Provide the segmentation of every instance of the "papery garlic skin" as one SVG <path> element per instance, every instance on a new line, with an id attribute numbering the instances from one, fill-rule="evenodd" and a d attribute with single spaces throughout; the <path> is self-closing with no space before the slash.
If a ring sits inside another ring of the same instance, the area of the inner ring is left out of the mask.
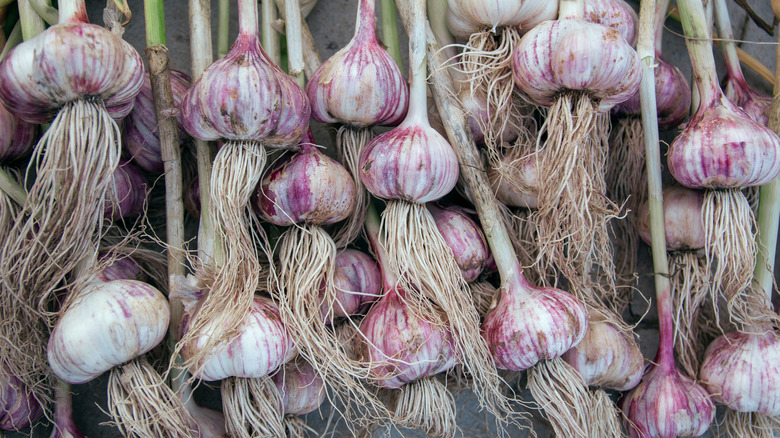
<path id="1" fill-rule="evenodd" d="M 110 187 L 111 193 L 105 202 L 104 213 L 104 217 L 113 220 L 117 220 L 123 218 L 128 218 L 139 214 L 143 209 L 146 200 L 147 188 L 146 180 L 140 169 L 130 162 L 124 162 L 120 161 L 120 165 L 114 170 L 112 183 Z"/>
<path id="2" fill-rule="evenodd" d="M 299 152 L 289 155 L 267 171 L 259 184 L 255 204 L 256 209 L 264 219 L 276 225 L 286 226 L 304 222 L 316 225 L 331 224 L 345 219 L 353 210 L 356 193 L 355 183 L 348 171 L 339 163 L 322 153 L 315 147 L 303 144 Z"/>
<path id="3" fill-rule="evenodd" d="M 635 47 L 638 34 L 638 15 L 628 3 L 622 0 L 586 0 L 584 3 L 584 20 L 588 22 L 598 24 L 615 29 L 621 34 L 632 47 Z"/>
<path id="4" fill-rule="evenodd" d="M 780 416 L 780 368 L 780 336 L 772 329 L 759 334 L 731 332 L 719 337 L 713 341 L 707 349 L 699 373 L 700 380 L 715 401 L 739 412 L 754 412 L 775 417 Z"/>
<path id="5" fill-rule="evenodd" d="M 118 120 L 126 116 L 132 108 L 134 99 L 142 85 L 144 72 L 141 57 L 132 46 L 105 28 L 84 22 L 74 20 L 53 26 L 35 37 L 18 45 L 10 52 L 0 65 L 0 97 L 9 111 L 27 122 L 41 124 L 52 120 L 62 106 L 71 101 L 88 98 L 103 101 L 111 117 Z"/>
<path id="6" fill-rule="evenodd" d="M 47 354 L 52 371 L 62 380 L 72 384 L 85 383 L 114 367 L 130 360 L 154 348 L 164 337 L 167 332 L 170 311 L 166 297 L 151 285 L 136 280 L 116 280 L 111 282 L 94 284 L 84 290 L 60 318 L 50 336 Z"/>
<path id="7" fill-rule="evenodd" d="M 479 225 L 469 216 L 465 210 L 455 206 L 441 208 L 428 203 L 427 207 L 435 221 L 438 230 L 447 245 L 452 251 L 456 262 L 462 273 L 465 280 L 470 283 L 477 279 L 484 269 L 487 261 L 490 257 L 490 250 L 484 235 Z"/>
<path id="8" fill-rule="evenodd" d="M 0 430 L 7 431 L 18 431 L 27 428 L 36 420 L 42 416 L 43 411 L 40 405 L 33 396 L 33 394 L 25 388 L 20 380 L 4 369 L 0 369 Z M 1 364 L 0 367 L 5 368 Z"/>
<path id="9" fill-rule="evenodd" d="M 417 203 L 425 203 L 439 199 L 451 191 L 457 182 L 459 171 L 457 156 L 445 138 L 428 125 L 418 124 L 416 120 L 407 118 L 405 122 L 392 130 L 377 136 L 366 145 L 360 155 L 360 178 L 364 185 L 374 196 L 385 199 L 400 199 Z"/>
<path id="10" fill-rule="evenodd" d="M 552 105 L 560 93 L 566 91 L 586 93 L 599 103 L 599 112 L 606 112 L 615 105 L 630 98 L 638 89 L 641 78 L 640 60 L 637 54 L 618 31 L 601 25 L 575 20 L 566 19 L 544 22 L 527 33 L 514 50 L 512 59 L 514 80 L 524 95 L 534 104 L 547 107 Z"/>
<path id="11" fill-rule="evenodd" d="M 282 321 L 278 308 L 267 298 L 255 296 L 250 313 L 237 337 L 224 348 L 208 355 L 203 363 L 198 363 L 195 368 L 190 370 L 195 377 L 205 381 L 215 381 L 230 377 L 257 378 L 267 375 L 298 353 Z M 182 349 L 182 358 L 188 360 L 213 332 L 213 324 L 205 328 L 193 341 Z M 189 318 L 182 320 L 182 334 L 187 333 Z"/>
<path id="12" fill-rule="evenodd" d="M 562 355 L 563 359 L 578 371 L 586 383 L 590 386 L 610 388 L 619 391 L 628 391 L 640 383 L 644 369 L 644 360 L 641 352 L 630 331 L 622 334 L 616 326 L 598 318 L 591 318 L 584 338 L 575 346 Z"/>
<path id="13" fill-rule="evenodd" d="M 395 125 L 401 122 L 406 115 L 409 103 L 409 89 L 405 79 L 398 66 L 388 52 L 380 46 L 376 38 L 373 7 L 369 8 L 360 1 L 355 35 L 349 43 L 321 65 L 310 79 L 307 85 L 306 91 L 312 107 L 312 118 L 323 123 L 341 123 L 356 128 L 362 128 L 374 125 Z"/>
<path id="14" fill-rule="evenodd" d="M 557 358 L 582 340 L 586 333 L 588 322 L 587 312 L 582 303 L 569 293 L 553 288 L 538 288 L 531 285 L 521 276 L 513 282 L 509 282 L 501 288 L 497 304 L 486 314 L 482 327 L 482 335 L 490 350 L 496 364 L 497 368 L 520 371 L 530 368 L 541 360 Z"/>
<path id="15" fill-rule="evenodd" d="M 192 86 L 182 102 L 182 119 L 184 127 L 189 134 L 201 140 L 213 141 L 218 139 L 262 141 L 265 147 L 287 147 L 297 143 L 306 131 L 311 110 L 304 91 L 288 76 L 270 60 L 261 47 L 256 35 L 241 32 L 229 53 L 209 66 Z"/>
<path id="16" fill-rule="evenodd" d="M 272 378 L 282 398 L 283 412 L 288 415 L 304 415 L 317 409 L 325 399 L 327 392 L 323 381 L 311 365 L 298 356 L 298 360 L 294 360 L 285 364 Z"/>
<path id="17" fill-rule="evenodd" d="M 621 408 L 624 414 L 632 423 L 627 426 L 630 434 L 633 438 L 642 438 L 653 437 L 662 438 L 693 437 L 703 435 L 708 429 L 715 416 L 715 408 L 709 394 L 698 384 L 675 368 L 668 369 L 663 366 L 652 365 L 642 383 L 624 397 L 621 402 Z"/>
<path id="18" fill-rule="evenodd" d="M 771 97 L 760 94 L 747 85 L 743 79 L 729 77 L 723 90 L 726 97 L 732 102 L 743 110 L 751 119 L 760 124 L 766 126 L 768 123 L 769 111 L 772 99 Z"/>
<path id="19" fill-rule="evenodd" d="M 133 108 L 124 121 L 123 128 L 123 146 L 134 164 L 151 173 L 162 174 L 164 168 L 158 131 L 156 110 L 154 104 L 149 75 L 144 73 L 143 85 L 135 100 Z M 179 71 L 170 69 L 170 78 L 174 107 L 180 108 L 182 99 L 191 85 L 190 77 Z M 179 142 L 184 142 L 188 136 L 182 124 L 182 116 L 180 111 L 176 112 Z"/>
<path id="20" fill-rule="evenodd" d="M 768 183 L 780 174 L 780 139 L 774 132 L 752 120 L 721 94 L 719 98 L 713 99 L 711 103 L 702 105 L 689 121 L 685 128 L 675 139 L 670 146 L 667 155 L 667 164 L 673 177 L 684 186 L 691 188 L 736 188 L 758 186 Z"/>
<path id="21" fill-rule="evenodd" d="M 21 120 L 12 114 L 0 102 L 0 162 L 10 161 L 28 155 L 32 150 L 35 143 L 37 130 L 36 126 L 30 123 Z"/>
<path id="22" fill-rule="evenodd" d="M 333 304 L 334 317 L 345 317 L 361 313 L 382 295 L 382 282 L 381 273 L 377 264 L 370 256 L 360 251 L 352 249 L 345 249 L 338 253 L 335 260 L 335 272 L 333 276 L 334 288 L 338 302 Z M 323 302 L 323 312 L 326 316 L 329 308 L 327 303 Z"/>
<path id="23" fill-rule="evenodd" d="M 702 218 L 702 212 L 704 197 L 704 191 L 690 189 L 676 185 L 663 188 L 663 208 L 667 250 L 671 251 L 684 250 L 698 250 L 705 247 L 705 233 Z M 637 222 L 637 228 L 640 236 L 644 242 L 650 245 L 651 241 L 649 211 L 649 201 L 645 201 L 638 209 Z"/>
<path id="24" fill-rule="evenodd" d="M 500 0 L 496 1 L 474 0 L 449 0 L 447 10 L 447 20 L 449 29 L 455 37 L 462 39 L 468 39 L 470 35 L 485 30 L 495 31 L 500 26 L 515 27 L 521 29 L 529 29 L 546 20 L 556 19 L 558 8 L 557 2 L 544 0 Z"/>
<path id="25" fill-rule="evenodd" d="M 396 290 L 391 290 L 377 303 L 369 311 L 360 324 L 360 331 L 364 334 L 362 357 L 369 367 L 371 382 L 380 387 L 393 389 L 426 376 L 431 376 L 455 367 L 458 357 L 450 332 L 443 327 L 437 326 L 418 318 L 406 306 Z"/>

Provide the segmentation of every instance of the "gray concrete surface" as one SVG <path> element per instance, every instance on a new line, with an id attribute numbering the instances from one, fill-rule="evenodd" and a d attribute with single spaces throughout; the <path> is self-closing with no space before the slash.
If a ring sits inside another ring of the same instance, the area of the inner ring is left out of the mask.
<path id="1" fill-rule="evenodd" d="M 307 20 L 315 39 L 321 58 L 326 59 L 349 41 L 353 32 L 357 0 L 320 0 Z M 119 435 L 116 430 L 100 424 L 109 420 L 102 412 L 106 405 L 105 386 L 105 377 L 74 388 L 75 398 L 74 419 L 81 430 L 91 437 L 114 437 Z M 187 2 L 183 0 L 166 0 L 166 13 L 168 44 L 174 68 L 189 72 L 189 35 L 187 15 Z M 775 62 L 774 46 L 767 43 L 773 40 L 751 22 L 745 21 L 745 14 L 732 3 L 732 21 L 738 29 L 745 29 L 742 33 L 736 32 L 743 40 L 765 42 L 760 44 L 746 42 L 742 47 L 773 70 Z M 457 396 L 459 411 L 459 423 L 465 436 L 493 436 L 488 427 L 491 422 L 481 413 L 477 412 L 474 404 L 465 393 Z M 690 75 L 690 67 L 679 24 L 669 20 L 667 24 L 669 29 L 664 38 L 664 52 L 666 59 L 680 67 L 686 75 Z M 648 248 L 643 247 L 640 265 L 641 281 L 640 288 L 642 296 L 636 297 L 632 310 L 636 315 L 644 314 L 648 301 L 654 294 Z M 646 358 L 653 358 L 657 345 L 657 319 L 653 307 L 636 330 L 640 337 L 642 350 Z M 144 45 L 143 6 L 141 0 L 130 0 L 129 4 L 134 13 L 134 18 L 127 28 L 125 38 L 141 51 Z M 204 385 L 199 388 L 196 397 L 201 403 L 215 408 L 219 406 L 218 393 Z M 770 85 L 751 71 L 746 71 L 747 80 L 755 87 L 767 94 L 771 91 Z M 101 8 L 106 4 L 102 1 L 88 0 L 88 12 L 92 22 L 100 22 Z M 326 406 L 321 414 L 310 414 L 309 418 L 317 430 L 324 431 L 328 410 Z M 761 16 L 771 21 L 772 13 L 768 2 L 751 2 Z M 328 133 L 321 128 L 314 133 L 317 140 L 325 145 L 330 143 Z M 236 6 L 232 3 L 232 34 L 236 33 Z M 45 426 L 35 429 L 34 437 L 49 436 Z M 549 436 L 550 431 L 542 426 L 538 426 L 539 437 Z M 216 0 L 212 5 L 212 23 L 215 27 L 216 6 Z M 518 430 L 513 432 L 511 436 L 526 436 L 525 432 Z M 669 142 L 673 137 L 669 132 L 663 137 Z M 720 53 L 716 49 L 716 57 L 720 60 Z M 9 437 L 23 436 L 11 433 Z M 418 436 L 414 431 L 407 435 Z"/>

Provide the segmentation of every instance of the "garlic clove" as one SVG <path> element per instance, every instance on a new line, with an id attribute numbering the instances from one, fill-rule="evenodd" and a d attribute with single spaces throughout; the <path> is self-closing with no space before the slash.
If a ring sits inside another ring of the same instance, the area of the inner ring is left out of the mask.
<path id="1" fill-rule="evenodd" d="M 304 415 L 317 409 L 325 399 L 327 392 L 323 381 L 311 365 L 298 355 L 296 359 L 284 364 L 272 378 L 282 398 L 282 403 L 284 414 L 289 415 Z"/>
<path id="2" fill-rule="evenodd" d="M 85 383 L 114 367 L 122 364 L 154 348 L 164 337 L 167 331 L 170 312 L 167 300 L 162 293 L 150 285 L 136 280 L 117 280 L 104 283 L 93 283 L 80 293 L 73 303 L 60 318 L 53 330 L 49 340 L 47 355 L 52 371 L 63 380 L 72 384 Z"/>
<path id="3" fill-rule="evenodd" d="M 777 376 L 780 371 L 780 337 L 775 331 L 770 329 L 762 333 L 744 333 L 732 332 L 719 337 L 707 348 L 699 374 L 702 383 L 716 402 L 726 405 L 731 409 L 741 412 L 754 412 L 775 417 L 780 416 L 780 381 Z"/>
<path id="4" fill-rule="evenodd" d="M 688 250 L 698 250 L 705 247 L 705 234 L 702 219 L 702 209 L 704 197 L 704 192 L 700 190 L 693 190 L 677 185 L 664 187 L 663 194 L 663 208 L 667 250 L 671 251 Z M 649 217 L 649 201 L 645 201 L 638 209 L 637 220 L 637 228 L 641 238 L 646 244 L 651 245 Z"/>
<path id="5" fill-rule="evenodd" d="M 541 360 L 559 357 L 583 339 L 588 326 L 587 312 L 583 304 L 569 293 L 553 288 L 538 288 L 531 285 L 521 276 L 501 287 L 496 305 L 486 314 L 482 327 L 482 334 L 492 354 L 497 368 L 520 371 L 530 368 Z"/>
<path id="6" fill-rule="evenodd" d="M 348 171 L 339 163 L 324 154 L 316 147 L 303 143 L 300 151 L 288 155 L 266 171 L 257 189 L 254 205 L 256 211 L 266 220 L 276 225 L 286 226 L 304 222 L 315 225 L 331 224 L 343 220 L 353 211 L 355 199 L 355 183 Z"/>
<path id="7" fill-rule="evenodd" d="M 443 136 L 430 127 L 413 122 L 404 123 L 392 130 L 377 136 L 366 145 L 360 155 L 360 178 L 364 185 L 374 196 L 385 199 L 401 199 L 417 203 L 425 203 L 439 199 L 451 191 L 457 182 L 459 171 L 457 157 L 451 146 Z"/>
<path id="8" fill-rule="evenodd" d="M 465 280 L 470 283 L 474 281 L 481 275 L 490 256 L 490 250 L 484 235 L 479 225 L 470 216 L 466 210 L 457 206 L 452 206 L 441 208 L 431 204 L 426 204 L 433 217 L 440 234 L 452 252 Z"/>

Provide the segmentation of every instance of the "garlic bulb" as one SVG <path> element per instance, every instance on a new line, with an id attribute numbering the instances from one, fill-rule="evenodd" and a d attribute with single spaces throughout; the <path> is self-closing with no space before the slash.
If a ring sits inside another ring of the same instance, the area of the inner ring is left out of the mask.
<path id="1" fill-rule="evenodd" d="M 503 0 L 495 2 L 480 0 L 452 0 L 448 2 L 447 15 L 448 26 L 453 35 L 461 39 L 468 39 L 470 35 L 487 29 L 494 30 L 502 26 L 524 29 L 530 29 L 542 21 L 555 19 L 557 12 L 557 2 L 542 0 Z"/>
<path id="2" fill-rule="evenodd" d="M 618 31 L 632 47 L 636 46 L 636 42 L 638 34 L 638 15 L 628 3 L 623 0 L 586 0 L 584 3 L 584 20 L 588 22 L 600 24 L 604 26 L 612 28 Z"/>
<path id="3" fill-rule="evenodd" d="M 702 207 L 704 195 L 703 191 L 685 188 L 678 185 L 664 187 L 663 194 L 664 227 L 666 235 L 667 251 L 690 250 L 698 250 L 704 248 L 705 242 L 704 225 L 702 219 Z M 651 245 L 649 211 L 649 202 L 644 202 L 639 209 L 637 226 L 640 236 L 646 244 Z"/>
<path id="4" fill-rule="evenodd" d="M 0 373 L 0 430 L 9 431 L 18 431 L 28 427 L 43 414 L 43 411 L 31 392 L 26 389 L 21 381 L 17 378 L 3 369 Z"/>
<path id="5" fill-rule="evenodd" d="M 726 334 L 713 341 L 707 349 L 699 374 L 700 379 L 715 401 L 739 412 L 754 412 L 775 417 L 780 416 L 780 382 L 777 377 L 780 372 L 780 337 L 775 330 L 770 329 L 759 333 L 742 333 L 734 332 Z"/>
<path id="6" fill-rule="evenodd" d="M 117 280 L 109 282 L 93 284 L 81 291 L 73 303 L 60 318 L 53 330 L 48 345 L 48 360 L 53 372 L 64 381 L 74 384 L 85 383 L 114 367 L 130 360 L 154 348 L 166 335 L 170 314 L 167 299 L 154 287 L 136 280 Z"/>
<path id="7" fill-rule="evenodd" d="M 9 111 L 29 123 L 46 123 L 56 115 L 61 107 L 69 102 L 87 97 L 103 102 L 111 117 L 118 120 L 126 116 L 132 108 L 135 96 L 142 86 L 143 64 L 139 54 L 132 46 L 105 28 L 88 23 L 83 2 L 67 2 L 60 6 L 60 22 L 33 38 L 15 47 L 0 64 L 0 96 Z"/>
<path id="8" fill-rule="evenodd" d="M 327 395 L 327 391 L 322 380 L 310 364 L 298 356 L 296 359 L 286 363 L 280 369 L 272 378 L 281 396 L 284 413 L 290 415 L 304 415 L 317 409 L 322 403 Z"/>
<path id="9" fill-rule="evenodd" d="M 467 87 L 463 87 L 458 97 L 468 117 L 468 124 L 472 134 L 476 143 L 484 144 L 485 138 L 485 134 L 483 130 L 490 122 L 490 116 L 487 110 L 488 105 L 485 97 L 480 92 L 473 92 Z M 511 143 L 516 140 L 521 132 L 525 130 L 520 121 L 508 120 L 503 120 L 491 128 L 494 132 L 498 132 L 498 138 L 502 144 Z M 442 128 L 439 132 L 444 132 Z"/>
<path id="10" fill-rule="evenodd" d="M 482 335 L 490 350 L 498 368 L 520 371 L 530 368 L 541 360 L 556 358 L 577 344 L 584 338 L 588 325 L 587 313 L 583 304 L 572 295 L 564 291 L 552 288 L 541 288 L 530 285 L 522 275 L 516 275 L 504 284 L 500 290 L 498 300 L 485 316 L 482 326 Z"/>
<path id="11" fill-rule="evenodd" d="M 641 77 L 640 62 L 637 54 L 618 31 L 601 25 L 577 20 L 566 19 L 544 22 L 524 36 L 513 53 L 514 78 L 522 93 L 536 105 L 551 106 L 563 90 L 586 92 L 599 103 L 598 112 L 606 112 L 618 103 L 625 101 L 635 93 L 638 88 Z M 592 44 L 595 40 L 601 44 Z"/>
<path id="12" fill-rule="evenodd" d="M 237 336 L 224 348 L 218 351 L 205 352 L 203 361 L 199 362 L 190 370 L 194 377 L 207 381 L 214 381 L 232 377 L 259 378 L 267 375 L 298 353 L 281 319 L 278 309 L 270 299 L 255 295 L 248 318 L 244 321 Z M 186 360 L 198 351 L 208 338 L 218 320 L 207 326 L 182 349 L 182 357 Z M 186 313 L 190 310 L 197 312 L 195 305 L 195 294 L 182 297 Z M 189 328 L 189 318 L 182 319 L 181 334 L 185 334 Z"/>
<path id="13" fill-rule="evenodd" d="M 134 164 L 149 172 L 156 174 L 162 174 L 164 169 L 157 127 L 157 118 L 153 98 L 150 79 L 148 74 L 144 74 L 143 86 L 137 96 L 132 110 L 126 117 L 123 127 L 123 146 Z M 191 79 L 185 74 L 179 71 L 170 69 L 170 80 L 174 105 L 179 109 L 182 100 L 191 84 Z M 181 112 L 177 112 L 179 142 L 185 142 L 187 135 L 182 124 L 182 117 Z"/>
<path id="14" fill-rule="evenodd" d="M 375 125 L 397 125 L 405 116 L 408 108 L 409 92 L 405 79 L 398 66 L 390 55 L 377 41 L 374 20 L 375 0 L 360 0 L 355 34 L 349 43 L 321 65 L 310 79 L 306 90 L 312 106 L 312 118 L 323 123 L 342 123 L 351 127 L 359 128 Z"/>
<path id="15" fill-rule="evenodd" d="M 365 337 L 362 354 L 363 360 L 369 367 L 371 381 L 378 386 L 385 388 L 398 388 L 407 383 L 448 370 L 455 366 L 460 354 L 455 350 L 452 338 L 448 330 L 421 319 L 409 311 L 401 295 L 405 292 L 391 288 L 369 311 L 360 324 L 360 330 Z"/>
<path id="16" fill-rule="evenodd" d="M 110 264 L 97 273 L 97 279 L 103 282 L 107 282 L 115 280 L 133 280 L 144 281 L 146 276 L 139 264 L 134 261 L 130 256 L 119 256 L 111 260 Z M 104 253 L 98 256 L 99 263 L 109 257 L 109 254 Z"/>
<path id="17" fill-rule="evenodd" d="M 114 220 L 132 217 L 140 213 L 143 209 L 146 200 L 147 190 L 147 186 L 145 178 L 140 169 L 131 162 L 121 161 L 119 166 L 114 172 L 110 192 L 105 204 L 104 211 L 104 217 Z"/>
<path id="18" fill-rule="evenodd" d="M 425 203 L 441 198 L 453 189 L 457 181 L 459 171 L 457 157 L 446 139 L 429 125 L 408 117 L 405 121 L 395 129 L 379 135 L 366 145 L 360 156 L 361 180 L 366 187 L 374 196 L 385 199 L 400 199 L 417 203 Z"/>
<path id="19" fill-rule="evenodd" d="M 479 225 L 473 220 L 465 209 L 455 206 L 441 208 L 429 203 L 427 207 L 433 217 L 439 231 L 445 241 L 452 251 L 456 261 L 466 281 L 471 282 L 475 281 L 483 271 L 486 263 L 490 257 L 490 252 L 487 242 Z"/>
<path id="20" fill-rule="evenodd" d="M 487 174 L 492 190 L 499 201 L 507 206 L 534 209 L 538 208 L 538 168 L 537 163 L 533 156 L 517 160 L 505 154 L 501 159 L 499 166 L 508 167 L 513 171 L 509 172 L 501 172 L 492 167 L 488 169 Z"/>
<path id="21" fill-rule="evenodd" d="M 578 344 L 563 354 L 562 358 L 576 369 L 589 386 L 610 388 L 619 391 L 626 391 L 632 389 L 640 382 L 644 369 L 644 361 L 638 345 L 631 330 L 627 328 L 623 330 L 601 317 L 592 314 L 585 336 Z"/>
<path id="22" fill-rule="evenodd" d="M 10 161 L 24 156 L 30 153 L 35 143 L 37 129 L 35 125 L 21 120 L 12 114 L 0 102 L 0 162 Z"/>
<path id="23" fill-rule="evenodd" d="M 324 154 L 315 146 L 303 143 L 299 152 L 288 155 L 266 171 L 258 188 L 255 204 L 256 210 L 268 221 L 276 225 L 285 226 L 303 222 L 317 225 L 330 224 L 344 219 L 352 212 L 355 196 L 355 186 L 351 176 L 344 167 Z"/>
<path id="24" fill-rule="evenodd" d="M 199 179 L 196 177 L 188 184 L 184 191 L 183 201 L 186 212 L 196 220 L 200 220 L 201 208 L 199 185 Z"/>
<path id="25" fill-rule="evenodd" d="M 335 260 L 335 272 L 333 277 L 334 287 L 337 294 L 336 303 L 333 304 L 333 317 L 345 317 L 361 313 L 381 296 L 382 286 L 381 274 L 377 263 L 368 255 L 360 251 L 352 249 L 347 249 L 339 252 Z M 327 316 L 327 304 L 323 301 L 323 313 Z"/>

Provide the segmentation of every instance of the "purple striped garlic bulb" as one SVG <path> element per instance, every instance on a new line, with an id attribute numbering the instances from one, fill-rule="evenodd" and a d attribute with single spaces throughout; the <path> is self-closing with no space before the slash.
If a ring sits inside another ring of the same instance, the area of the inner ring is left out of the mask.
<path id="1" fill-rule="evenodd" d="M 623 0 L 586 0 L 584 3 L 584 20 L 588 22 L 602 25 L 617 30 L 633 48 L 636 44 L 639 20 L 637 14 L 629 4 Z"/>
<path id="2" fill-rule="evenodd" d="M 306 90 L 312 106 L 312 118 L 323 123 L 341 123 L 354 128 L 360 128 L 376 125 L 396 125 L 405 117 L 408 107 L 409 93 L 406 81 L 398 66 L 390 55 L 377 41 L 374 20 L 375 0 L 361 0 L 359 4 L 356 31 L 350 43 L 340 50 L 321 65 L 309 81 Z"/>
<path id="3" fill-rule="evenodd" d="M 598 110 L 603 113 L 632 96 L 638 88 L 641 77 L 640 62 L 637 54 L 617 30 L 597 24 L 570 19 L 543 22 L 524 36 L 514 51 L 513 58 L 514 78 L 522 93 L 534 104 L 547 107 L 553 104 L 561 92 L 578 90 L 588 94 L 599 103 Z"/>
<path id="4" fill-rule="evenodd" d="M 124 121 L 122 140 L 126 153 L 134 164 L 149 172 L 156 174 L 163 174 L 164 166 L 157 128 L 157 118 L 154 104 L 149 76 L 145 74 L 142 88 L 136 97 L 133 108 Z M 171 69 L 170 76 L 174 104 L 176 108 L 180 108 L 182 100 L 191 84 L 191 79 L 185 73 Z M 180 110 L 176 115 L 180 143 L 184 142 L 188 136 L 183 126 Z"/>
<path id="5" fill-rule="evenodd" d="M 310 364 L 299 356 L 285 364 L 272 377 L 281 396 L 284 415 L 304 415 L 317 409 L 322 403 L 327 395 L 327 391 L 321 378 Z"/>
<path id="6" fill-rule="evenodd" d="M 456 349 L 449 331 L 444 328 L 421 319 L 409 311 L 402 297 L 403 291 L 392 287 L 369 311 L 360 324 L 360 330 L 365 337 L 362 354 L 363 360 L 369 367 L 371 381 L 378 386 L 384 388 L 398 388 L 410 382 L 451 369 L 459 359 L 460 354 Z"/>
<path id="7" fill-rule="evenodd" d="M 519 1 L 505 0 L 494 2 L 482 0 L 453 0 L 448 2 L 447 15 L 448 26 L 453 35 L 461 39 L 468 39 L 472 34 L 480 32 L 486 29 L 494 29 L 505 26 L 521 29 L 530 29 L 542 21 L 555 19 L 557 11 L 557 2 L 541 0 L 523 0 Z"/>
<path id="8" fill-rule="evenodd" d="M 85 383 L 114 367 L 122 364 L 154 348 L 164 337 L 167 331 L 170 314 L 167 298 L 151 285 L 135 280 L 115 280 L 108 282 L 92 283 L 83 290 L 59 319 L 50 336 L 48 347 L 48 360 L 53 372 L 61 379 L 72 384 Z"/>
<path id="9" fill-rule="evenodd" d="M 534 156 L 529 156 L 518 160 L 508 155 L 503 155 L 498 166 L 510 168 L 511 172 L 501 172 L 492 167 L 488 169 L 487 174 L 492 189 L 497 199 L 506 206 L 533 209 L 538 208 L 538 186 L 539 182 L 537 162 Z"/>
<path id="10" fill-rule="evenodd" d="M 21 120 L 9 112 L 1 102 L 0 105 L 0 162 L 12 161 L 27 155 L 31 152 L 35 143 L 37 130 L 36 125 Z"/>
<path id="11" fill-rule="evenodd" d="M 780 337 L 775 330 L 769 329 L 759 333 L 744 333 L 732 332 L 719 337 L 707 348 L 699 373 L 700 380 L 715 401 L 739 412 L 753 412 L 774 417 L 780 416 L 780 382 L 777 377 L 780 372 Z"/>
<path id="12" fill-rule="evenodd" d="M 432 204 L 426 204 L 433 217 L 437 227 L 444 240 L 450 248 L 465 280 L 470 283 L 476 280 L 484 270 L 486 264 L 490 257 L 490 250 L 484 235 L 480 227 L 470 216 L 469 212 L 465 209 L 454 206 L 440 208 Z"/>
<path id="13" fill-rule="evenodd" d="M 346 317 L 359 314 L 366 310 L 369 306 L 381 296 L 382 286 L 381 273 L 377 264 L 370 256 L 363 252 L 352 249 L 345 249 L 338 253 L 335 260 L 335 272 L 333 278 L 334 288 L 337 295 L 335 299 L 337 302 L 333 304 L 333 318 Z M 327 303 L 323 302 L 323 314 L 328 320 L 332 319 L 328 313 Z"/>
<path id="14" fill-rule="evenodd" d="M 332 224 L 346 218 L 352 211 L 355 195 L 355 186 L 351 176 L 343 166 L 320 151 L 315 145 L 303 143 L 298 152 L 289 154 L 265 172 L 256 194 L 255 207 L 265 220 L 280 226 L 286 226 L 304 222 L 316 225 Z"/>
<path id="15" fill-rule="evenodd" d="M 19 431 L 28 427 L 36 420 L 42 416 L 43 411 L 40 405 L 36 400 L 31 392 L 26 389 L 21 381 L 7 371 L 3 365 L 0 365 L 0 430 L 7 431 Z"/>
<path id="16" fill-rule="evenodd" d="M 114 173 L 108 198 L 106 200 L 104 210 L 104 216 L 109 219 L 114 220 L 136 216 L 142 211 L 146 201 L 147 189 L 146 179 L 140 169 L 131 162 L 121 161 Z"/>
<path id="17" fill-rule="evenodd" d="M 72 101 L 88 98 L 104 102 L 106 109 L 113 118 L 118 120 L 126 116 L 133 107 L 134 99 L 142 86 L 143 64 L 139 54 L 133 47 L 110 31 L 97 25 L 89 24 L 83 2 L 68 0 L 60 3 L 60 22 L 37 36 L 15 47 L 0 65 L 0 96 L 9 111 L 27 122 L 39 124 L 48 122 L 57 115 L 60 108 Z"/>
<path id="18" fill-rule="evenodd" d="M 482 335 L 490 350 L 497 368 L 518 371 L 529 369 L 541 360 L 552 359 L 560 356 L 577 344 L 585 337 L 588 326 L 588 316 L 584 305 L 572 295 L 559 289 L 533 286 L 520 274 L 507 280 L 505 285 L 499 290 L 498 299 L 485 316 L 482 325 Z M 521 272 L 518 265 L 517 272 Z"/>

